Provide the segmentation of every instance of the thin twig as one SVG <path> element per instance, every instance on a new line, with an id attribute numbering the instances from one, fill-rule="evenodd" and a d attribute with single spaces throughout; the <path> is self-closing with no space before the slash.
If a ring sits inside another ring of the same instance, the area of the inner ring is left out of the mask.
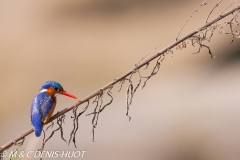
<path id="1" fill-rule="evenodd" d="M 193 15 L 195 12 L 198 12 L 198 9 L 204 5 L 208 4 L 207 3 L 207 0 L 203 0 L 205 1 L 197 7 L 191 14 L 187 19 L 181 29 L 177 36 L 176 41 L 178 41 L 179 36 L 181 33 L 183 29 L 189 20 Z"/>
<path id="2" fill-rule="evenodd" d="M 222 1 L 223 0 L 220 0 L 214 7 L 209 14 L 207 18 L 205 23 L 207 23 L 208 20 L 210 16 L 215 9 L 216 8 L 217 8 Z"/>
<path id="3" fill-rule="evenodd" d="M 221 15 L 229 8 L 234 4 L 237 3 L 239 3 L 239 0 L 237 0 L 235 1 L 229 5 L 222 11 Z"/>
<path id="4" fill-rule="evenodd" d="M 144 56 L 135 66 L 140 65 L 138 64 L 142 63 L 143 60 L 150 54 L 155 51 L 158 47 L 159 46 L 156 47 Z"/>

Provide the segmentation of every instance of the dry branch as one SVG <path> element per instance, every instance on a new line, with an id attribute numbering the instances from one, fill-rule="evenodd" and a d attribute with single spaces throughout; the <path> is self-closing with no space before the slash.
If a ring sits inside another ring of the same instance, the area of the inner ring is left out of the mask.
<path id="1" fill-rule="evenodd" d="M 191 32 L 187 35 L 180 39 L 179 39 L 149 58 L 143 62 L 142 61 L 138 64 L 131 70 L 127 72 L 118 78 L 112 81 L 98 90 L 94 92 L 88 96 L 79 101 L 73 105 L 68 107 L 57 113 L 49 120 L 49 123 L 56 119 L 58 119 L 66 113 L 84 103 L 87 102 L 89 103 L 89 100 L 95 97 L 99 99 L 101 99 L 102 93 L 114 85 L 119 82 L 123 84 L 127 78 L 128 76 L 133 74 L 137 71 L 144 66 L 148 66 L 149 63 L 158 57 L 167 53 L 171 52 L 171 49 L 180 44 L 184 44 L 186 39 L 188 39 L 192 37 L 196 34 L 198 33 L 202 33 L 202 31 L 207 30 L 210 26 L 227 16 L 234 13 L 234 12 L 239 11 L 240 7 L 240 6 L 238 6 L 234 8 L 225 13 L 222 14 L 216 18 L 209 22 L 204 24 L 203 26 Z M 33 127 L 22 134 L 5 144 L 0 148 L 0 153 L 12 146 L 18 144 L 17 141 L 18 143 L 21 139 L 23 141 L 26 136 L 33 132 Z M 127 103 L 131 103 L 132 98 L 131 97 L 133 96 L 132 93 L 135 92 L 132 87 L 130 92 L 130 90 L 129 89 L 130 95 L 129 94 L 130 101 Z M 99 108 L 97 116 L 106 106 L 102 107 L 104 108 Z M 201 43 L 200 42 L 200 47 L 203 47 L 208 48 L 207 46 Z M 153 72 L 154 75 L 158 70 L 159 65 L 157 62 L 157 70 Z M 87 108 L 86 106 L 83 110 L 83 112 L 85 112 Z M 96 117 L 96 110 L 94 114 Z M 94 124 L 92 125 L 96 125 L 96 120 Z M 210 50 L 209 48 L 209 53 L 211 54 Z M 75 134 L 76 132 L 77 131 L 72 132 Z M 195 36 L 198 37 L 200 36 Z M 60 126 L 61 128 L 61 123 Z"/>

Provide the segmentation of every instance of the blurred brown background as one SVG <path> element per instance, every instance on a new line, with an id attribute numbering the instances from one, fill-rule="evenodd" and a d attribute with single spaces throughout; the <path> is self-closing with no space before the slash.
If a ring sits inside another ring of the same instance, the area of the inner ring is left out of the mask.
<path id="1" fill-rule="evenodd" d="M 0 0 L 0 7 L 0 71 L 1 75 L 0 84 L 1 109 L 0 114 L 0 146 L 31 127 L 29 112 L 32 99 L 38 92 L 39 87 L 47 80 L 54 80 L 60 82 L 66 90 L 76 95 L 80 99 L 88 95 L 132 68 L 140 59 L 157 46 L 156 51 L 160 50 L 174 41 L 182 25 L 190 14 L 203 0 L 171 0 L 167 1 L 157 0 L 102 0 L 98 1 L 88 0 L 58 0 L 46 1 L 34 0 L 14 1 Z M 143 90 L 139 89 L 134 98 L 130 110 L 131 122 L 125 115 L 126 107 L 125 102 L 126 84 L 121 92 L 117 92 L 119 85 L 115 86 L 113 90 L 114 102 L 100 116 L 99 122 L 95 132 L 95 142 L 92 142 L 91 125 L 91 117 L 83 116 L 79 118 L 79 129 L 77 135 L 77 143 L 78 149 L 74 149 L 73 144 L 68 147 L 61 139 L 59 131 L 46 145 L 46 150 L 87 150 L 84 159 L 111 159 L 115 160 L 130 159 L 143 160 L 147 159 L 178 160 L 224 160 L 228 159 L 235 160 L 240 159 L 240 103 L 239 96 L 240 92 L 239 59 L 239 40 L 237 39 L 230 46 L 231 36 L 215 34 L 211 43 L 207 43 L 216 57 L 213 61 L 205 48 L 198 55 L 191 55 L 199 49 L 188 46 L 187 49 L 175 51 L 173 56 L 168 55 L 162 64 L 159 73 L 151 79 Z M 200 9 L 189 22 L 182 32 L 181 37 L 204 24 L 207 16 L 218 0 L 213 0 L 206 6 Z M 31 150 L 40 148 L 42 138 L 38 139 L 30 134 L 21 150 L 27 149 Z M 73 99 L 59 96 L 58 103 L 55 113 L 75 103 Z M 64 127 L 64 137 L 68 140 L 72 128 L 71 113 L 68 113 Z M 211 19 L 217 16 L 230 2 L 222 2 L 218 9 L 212 14 Z M 88 114 L 93 110 L 93 104 L 89 109 Z M 110 99 L 106 97 L 105 102 Z"/>

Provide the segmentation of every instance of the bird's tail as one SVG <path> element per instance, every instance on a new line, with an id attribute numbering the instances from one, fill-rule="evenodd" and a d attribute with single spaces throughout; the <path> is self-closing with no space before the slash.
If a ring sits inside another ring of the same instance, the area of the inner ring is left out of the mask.
<path id="1" fill-rule="evenodd" d="M 42 126 L 38 126 L 40 127 L 34 127 L 36 137 L 40 137 L 41 135 L 42 130 Z"/>
<path id="2" fill-rule="evenodd" d="M 36 137 L 40 137 L 42 131 L 42 127 L 43 128 L 40 114 L 36 114 L 32 115 L 32 124 L 33 124 Z"/>

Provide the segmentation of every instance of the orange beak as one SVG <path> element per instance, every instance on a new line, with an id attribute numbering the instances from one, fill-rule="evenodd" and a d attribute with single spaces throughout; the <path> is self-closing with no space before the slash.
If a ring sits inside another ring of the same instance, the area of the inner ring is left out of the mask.
<path id="1" fill-rule="evenodd" d="M 73 98 L 76 99 L 78 98 L 72 94 L 65 91 L 59 91 L 60 94 Z"/>

